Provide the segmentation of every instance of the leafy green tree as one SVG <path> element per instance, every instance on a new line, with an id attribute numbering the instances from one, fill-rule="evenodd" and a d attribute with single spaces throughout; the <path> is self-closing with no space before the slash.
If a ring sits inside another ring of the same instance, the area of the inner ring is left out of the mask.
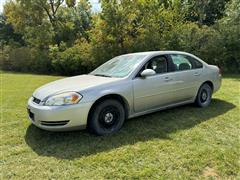
<path id="1" fill-rule="evenodd" d="M 90 10 L 91 6 L 87 0 L 80 0 L 75 7 L 75 1 L 67 1 L 68 7 L 65 6 L 63 0 L 18 0 L 16 1 L 11 1 L 7 2 L 4 8 L 4 14 L 6 15 L 8 23 L 12 25 L 15 31 L 23 35 L 27 42 L 34 46 L 46 49 L 51 44 L 56 44 L 60 45 L 61 41 L 64 41 L 71 45 L 79 36 L 89 39 L 87 32 L 91 26 L 91 14 Z"/>
<path id="2" fill-rule="evenodd" d="M 232 0 L 227 4 L 226 8 L 225 15 L 220 21 L 221 23 L 225 24 L 240 25 L 240 0 Z"/>
<path id="3" fill-rule="evenodd" d="M 95 59 L 98 59 L 98 63 L 101 63 L 116 55 L 129 52 L 131 48 L 132 41 L 138 36 L 140 28 L 139 19 L 143 17 L 140 15 L 140 11 L 136 9 L 138 2 L 134 2 L 130 0 L 123 1 L 111 0 L 112 1 L 106 0 L 101 0 L 102 7 L 102 11 L 99 16 L 94 17 L 94 28 L 91 32 L 91 42 L 93 46 L 94 50 Z"/>
<path id="4" fill-rule="evenodd" d="M 17 0 L 17 2 L 19 2 L 22 8 L 24 8 L 26 11 L 31 12 L 35 11 L 39 12 L 38 15 L 45 13 L 48 17 L 49 20 L 54 27 L 56 25 L 57 17 L 57 13 L 59 9 L 59 8 L 64 2 L 64 0 Z M 42 18 L 42 15 L 41 16 Z"/>
<path id="5" fill-rule="evenodd" d="M 24 5 L 20 2 L 10 1 L 5 4 L 4 9 L 4 15 L 5 15 L 7 19 L 7 23 L 11 24 L 11 25 L 16 33 L 18 33 L 22 35 L 25 41 L 33 46 L 41 48 L 47 48 L 50 43 L 52 43 L 52 41 L 54 34 L 53 29 L 49 21 L 47 21 L 44 17 L 44 13 L 43 9 L 40 8 L 35 6 L 31 9 L 31 11 L 24 7 Z"/>
<path id="6" fill-rule="evenodd" d="M 74 7 L 76 4 L 76 0 L 66 0 L 66 3 L 68 7 Z"/>
<path id="7" fill-rule="evenodd" d="M 89 43 L 89 35 L 88 31 L 91 29 L 92 23 L 92 19 L 91 6 L 89 2 L 85 0 L 80 0 L 76 6 L 69 8 L 65 8 L 63 7 L 59 9 L 58 16 L 58 27 L 56 31 L 58 35 L 58 41 L 63 41 L 67 43 L 69 47 L 73 44 L 76 39 L 80 39 L 83 38 L 87 40 Z"/>
<path id="8" fill-rule="evenodd" d="M 94 49 L 94 54 L 96 54 L 96 59 L 102 62 L 116 55 L 131 52 L 151 50 L 158 50 L 164 47 L 164 42 L 161 41 L 164 33 L 169 31 L 174 27 L 174 23 L 178 23 L 182 22 L 183 16 L 177 12 L 177 8 L 175 8 L 174 3 L 167 3 L 170 1 L 149 1 L 135 0 L 137 1 L 125 0 L 120 1 L 116 0 L 102 0 L 102 11 L 99 17 L 94 17 L 95 27 L 92 31 L 92 38 L 91 38 Z"/>
<path id="9" fill-rule="evenodd" d="M 0 14 L 0 47 L 3 48 L 3 46 L 8 44 L 12 42 L 16 42 L 20 44 L 18 45 L 24 45 L 24 42 L 21 35 L 14 32 L 14 30 L 12 26 L 6 22 L 6 17 L 2 14 Z"/>
<path id="10" fill-rule="evenodd" d="M 188 20 L 195 22 L 196 22 L 201 25 L 213 25 L 216 21 L 217 20 L 223 17 L 226 3 L 230 0 L 203 0 L 197 1 L 187 0 L 183 0 L 182 3 L 183 6 L 182 6 L 185 11 L 187 19 Z"/>

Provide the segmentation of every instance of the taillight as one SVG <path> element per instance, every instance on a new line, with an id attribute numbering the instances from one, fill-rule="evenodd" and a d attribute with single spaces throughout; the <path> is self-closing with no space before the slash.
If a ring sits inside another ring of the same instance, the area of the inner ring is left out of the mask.
<path id="1" fill-rule="evenodd" d="M 218 66 L 218 75 L 221 76 L 222 75 L 221 70 Z"/>

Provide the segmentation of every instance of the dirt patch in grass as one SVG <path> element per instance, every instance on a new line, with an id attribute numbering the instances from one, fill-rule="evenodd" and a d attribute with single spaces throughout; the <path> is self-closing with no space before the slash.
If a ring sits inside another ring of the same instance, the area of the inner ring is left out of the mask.
<path id="1" fill-rule="evenodd" d="M 202 175 L 207 178 L 208 177 L 213 177 L 217 179 L 220 179 L 220 177 L 215 169 L 208 167 L 206 167 L 203 171 Z"/>

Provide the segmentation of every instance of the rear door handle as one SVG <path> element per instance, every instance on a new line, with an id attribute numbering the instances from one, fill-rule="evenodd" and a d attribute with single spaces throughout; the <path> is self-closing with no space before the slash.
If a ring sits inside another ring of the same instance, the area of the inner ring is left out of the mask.
<path id="1" fill-rule="evenodd" d="M 168 82 L 172 80 L 171 78 L 167 77 L 166 78 L 165 76 L 164 81 Z"/>
<path id="2" fill-rule="evenodd" d="M 197 72 L 196 73 L 195 71 L 194 76 L 199 76 L 201 74 Z"/>

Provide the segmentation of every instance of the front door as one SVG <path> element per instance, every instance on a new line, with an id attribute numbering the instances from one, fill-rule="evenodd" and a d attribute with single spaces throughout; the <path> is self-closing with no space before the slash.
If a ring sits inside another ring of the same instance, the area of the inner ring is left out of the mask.
<path id="1" fill-rule="evenodd" d="M 163 106 L 167 105 L 172 102 L 171 101 L 171 93 L 169 93 L 171 90 L 174 82 L 173 77 L 174 74 L 170 73 L 168 73 L 168 67 L 167 58 L 164 56 L 157 56 L 148 61 L 139 73 L 139 75 L 133 80 L 134 102 L 134 109 L 136 113 L 149 110 Z M 151 69 L 155 71 L 156 73 L 155 75 L 146 77 L 144 78 L 140 76 L 141 71 L 145 70 L 143 69 Z"/>

